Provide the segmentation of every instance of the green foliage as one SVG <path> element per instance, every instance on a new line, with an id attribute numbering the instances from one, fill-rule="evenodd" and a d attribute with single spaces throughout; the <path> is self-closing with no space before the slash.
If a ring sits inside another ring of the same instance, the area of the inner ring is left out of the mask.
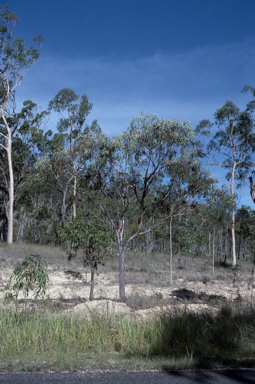
<path id="1" fill-rule="evenodd" d="M 243 251 L 251 253 L 252 257 L 254 257 L 254 253 L 255 231 L 255 210 L 253 210 L 248 206 L 241 205 L 243 206 L 237 211 L 236 216 L 236 231 L 238 239 L 238 243 L 239 255 L 240 257 L 241 245 L 245 245 Z"/>
<path id="2" fill-rule="evenodd" d="M 44 130 L 40 127 L 45 124 L 48 113 L 49 112 L 43 111 L 39 113 L 37 105 L 29 100 L 23 102 L 23 106 L 20 112 L 13 112 L 12 116 L 7 117 L 6 119 L 12 135 L 12 160 L 14 172 L 16 186 L 20 180 L 20 174 L 24 177 L 24 173 L 28 173 L 29 169 L 45 151 L 50 132 L 44 132 Z M 5 167 L 7 172 L 7 155 L 3 152 L 1 156 L 1 161 Z M 2 118 L 0 118 L 0 132 L 4 134 L 5 130 L 5 126 Z M 5 140 L 1 136 L 1 143 L 5 145 Z"/>
<path id="3" fill-rule="evenodd" d="M 0 20 L 0 115 L 1 113 L 0 128 L 1 137 L 0 146 L 6 152 L 5 155 L 1 155 L 0 161 L 1 173 L 5 186 L 5 193 L 8 207 L 8 214 L 5 214 L 6 218 L 8 215 L 8 244 L 13 242 L 13 215 L 15 197 L 14 174 L 19 177 L 18 184 L 23 180 L 23 170 L 17 169 L 18 172 L 14 172 L 15 164 L 11 163 L 19 158 L 19 150 L 22 155 L 27 152 L 21 144 L 23 144 L 19 136 L 17 139 L 15 136 L 17 117 L 15 110 L 16 106 L 15 101 L 15 93 L 27 71 L 35 64 L 40 54 L 40 50 L 43 40 L 42 36 L 36 36 L 33 40 L 34 45 L 27 49 L 25 48 L 23 40 L 19 38 L 13 39 L 14 30 L 18 19 L 16 13 L 11 13 L 7 5 L 1 7 Z M 26 121 L 20 134 L 26 136 L 28 124 Z M 39 141 L 41 137 L 37 131 L 34 136 L 35 141 Z M 12 144 L 16 141 L 17 153 Z M 31 108 L 32 101 L 27 103 L 31 105 L 27 108 Z M 2 180 L 0 180 L 0 185 L 2 184 Z M 30 133 L 34 130 L 31 128 Z M 8 162 L 8 167 L 5 166 Z"/>
<path id="4" fill-rule="evenodd" d="M 83 250 L 84 260 L 84 267 L 89 266 L 97 268 L 97 265 L 103 263 L 105 258 L 113 255 L 113 248 L 115 244 L 112 233 L 110 230 L 109 225 L 101 215 L 97 212 L 92 212 L 85 217 L 77 217 L 71 222 L 65 225 L 64 228 L 59 230 L 58 232 L 61 242 L 70 241 L 70 248 L 68 252 L 68 259 L 70 260 L 75 257 L 79 249 Z"/>
<path id="5" fill-rule="evenodd" d="M 26 256 L 22 263 L 15 267 L 9 281 L 9 283 L 5 289 L 7 292 L 4 297 L 8 300 L 15 298 L 17 299 L 20 291 L 24 291 L 24 295 L 27 297 L 30 291 L 34 291 L 34 295 L 35 299 L 39 296 L 46 294 L 48 280 L 49 280 L 47 273 L 47 263 L 42 263 L 40 255 L 34 255 Z M 14 283 L 12 284 L 13 279 Z"/>
<path id="6" fill-rule="evenodd" d="M 214 117 L 215 121 L 213 124 L 208 120 L 204 120 L 199 123 L 196 129 L 196 132 L 206 136 L 212 137 L 207 146 L 207 155 L 211 157 L 214 164 L 217 164 L 230 171 L 226 175 L 226 179 L 230 180 L 232 176 L 232 171 L 234 168 L 235 178 L 238 182 L 237 187 L 240 187 L 253 165 L 250 155 L 253 151 L 255 140 L 253 118 L 252 113 L 255 111 L 248 104 L 246 110 L 242 111 L 231 101 L 227 100 L 225 104 L 215 112 Z M 223 160 L 219 161 L 215 156 L 216 152 L 224 154 Z M 216 133 L 211 133 L 215 126 L 217 127 Z M 245 90 L 249 90 L 248 86 Z"/>
<path id="7" fill-rule="evenodd" d="M 59 113 L 67 112 L 68 116 L 67 118 L 62 117 L 58 123 L 58 131 L 61 133 L 66 132 L 71 126 L 75 126 L 76 130 L 78 134 L 85 121 L 86 117 L 90 112 L 92 108 L 92 104 L 88 100 L 87 96 L 84 94 L 81 98 L 80 104 L 75 104 L 75 102 L 79 100 L 79 96 L 72 90 L 68 88 L 66 88 L 59 91 L 57 95 L 49 103 L 49 109 Z M 76 134 L 73 130 L 71 134 Z"/>
<path id="8" fill-rule="evenodd" d="M 40 221 L 41 220 L 49 218 L 49 214 L 47 205 L 44 205 L 37 209 L 37 210 L 35 214 L 36 219 Z"/>
<path id="9" fill-rule="evenodd" d="M 70 150 L 72 149 L 73 141 L 82 134 L 87 134 L 91 129 L 99 132 L 101 131 L 95 120 L 90 128 L 89 126 L 84 126 L 87 117 L 92 109 L 92 105 L 85 94 L 80 97 L 72 90 L 68 88 L 64 88 L 58 92 L 56 96 L 49 102 L 49 111 L 54 111 L 62 115 L 57 124 L 57 128 L 59 133 L 54 135 L 54 145 L 63 143 L 63 137 L 65 141 L 66 139 L 66 144 L 70 145 Z M 61 147 L 57 148 L 61 150 Z"/>
<path id="10" fill-rule="evenodd" d="M 255 89 L 254 87 L 245 85 L 243 88 L 242 92 L 251 92 L 254 99 L 255 97 Z M 251 100 L 253 101 L 248 102 L 247 107 L 247 111 L 250 112 L 254 112 L 255 110 L 255 100 Z"/>
<path id="11" fill-rule="evenodd" d="M 107 137 L 105 141 L 102 136 L 93 138 L 89 143 L 87 137 L 81 138 L 83 145 L 79 165 L 80 173 L 79 178 L 86 194 L 92 197 L 92 191 L 98 186 L 104 197 L 108 198 L 105 205 L 101 209 L 111 222 L 116 232 L 120 233 L 123 220 L 136 218 L 136 222 L 132 223 L 134 232 L 129 235 L 136 237 L 142 229 L 142 225 L 148 225 L 144 222 L 153 216 L 161 204 L 165 203 L 164 209 L 161 210 L 161 217 L 157 217 L 160 224 L 170 216 L 169 208 L 171 203 L 175 208 L 175 215 L 179 210 L 180 204 L 184 212 L 187 205 L 187 201 L 192 202 L 200 198 L 209 199 L 216 192 L 214 187 L 215 181 L 207 171 L 202 169 L 197 156 L 197 150 L 194 146 L 194 132 L 188 123 L 161 119 L 153 115 L 144 114 L 132 120 L 128 130 L 111 140 Z M 84 153 L 87 145 L 87 151 L 93 151 L 93 159 L 87 163 Z M 114 211 L 107 205 L 112 199 L 116 202 Z"/>
<path id="12" fill-rule="evenodd" d="M 236 263 L 235 234 L 235 200 L 236 196 L 234 191 L 235 185 L 235 181 L 237 181 L 236 188 L 241 187 L 254 165 L 251 154 L 254 152 L 255 138 L 253 113 L 254 109 L 250 104 L 242 113 L 231 101 L 227 100 L 223 106 L 214 113 L 215 123 L 211 124 L 209 120 L 205 120 L 200 123 L 197 128 L 197 132 L 211 136 L 211 140 L 207 146 L 207 155 L 210 159 L 209 164 L 219 165 L 227 170 L 226 178 L 230 181 L 230 186 L 232 201 L 232 245 L 233 267 L 235 267 Z M 216 133 L 212 133 L 213 124 L 217 126 Z M 217 152 L 221 154 L 222 160 L 215 157 Z M 246 86 L 244 91 L 253 90 Z"/>
<path id="13" fill-rule="evenodd" d="M 17 14 L 11 13 L 7 5 L 1 7 L 0 20 L 0 54 L 2 66 L 0 73 L 0 105 L 9 97 L 9 93 L 14 92 L 15 88 L 19 85 L 27 70 L 33 66 L 40 54 L 40 49 L 44 39 L 40 35 L 33 38 L 33 45 L 28 49 L 25 48 L 23 39 L 17 38 L 12 41 L 13 32 L 18 20 Z M 39 49 L 35 48 L 39 45 Z"/>

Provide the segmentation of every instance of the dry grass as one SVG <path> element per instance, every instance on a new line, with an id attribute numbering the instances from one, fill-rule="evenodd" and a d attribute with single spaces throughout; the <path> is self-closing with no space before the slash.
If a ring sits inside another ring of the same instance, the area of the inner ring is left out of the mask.
<path id="1" fill-rule="evenodd" d="M 234 366 L 239 361 L 253 365 L 255 333 L 253 295 L 254 282 L 252 272 L 253 264 L 249 261 L 242 261 L 236 275 L 229 265 L 222 265 L 216 260 L 214 276 L 212 272 L 211 259 L 186 255 L 173 258 L 173 283 L 170 287 L 168 255 L 160 254 L 135 254 L 128 251 L 126 263 L 127 304 L 122 306 L 130 315 L 125 317 L 125 311 L 120 315 L 95 312 L 88 301 L 89 279 L 83 267 L 81 255 L 69 262 L 65 250 L 60 247 L 52 247 L 29 244 L 7 246 L 3 244 L 0 248 L 0 266 L 1 272 L 0 287 L 2 292 L 6 282 L 6 273 L 11 271 L 15 264 L 19 263 L 29 254 L 40 254 L 43 260 L 47 262 L 53 291 L 56 286 L 57 290 L 42 299 L 19 300 L 17 310 L 7 307 L 1 312 L 0 327 L 1 354 L 0 365 L 3 369 L 42 369 L 46 366 L 59 370 L 66 368 L 71 370 L 83 367 L 95 367 L 99 365 L 129 369 L 138 368 L 179 368 L 219 366 Z M 118 257 L 108 261 L 105 266 L 99 266 L 96 277 L 95 298 L 98 305 L 106 300 L 116 301 L 116 311 L 118 311 L 117 295 L 118 273 Z M 236 324 L 230 329 L 224 348 L 216 341 L 225 336 L 225 330 L 221 329 L 223 320 L 227 324 Z M 189 308 L 201 308 L 222 309 L 216 317 L 213 311 L 190 313 Z M 154 308 L 159 310 L 147 318 L 141 314 Z M 83 316 L 76 315 L 76 308 L 83 308 L 88 307 Z M 174 333 L 176 337 L 175 342 L 168 343 Z M 74 271 L 74 276 L 63 272 L 67 270 Z M 179 308 L 187 308 L 181 316 Z M 203 351 L 205 343 L 212 346 Z M 52 337 L 47 333 L 50 328 L 53 333 Z M 191 338 L 192 332 L 197 337 Z M 84 329 L 78 327 L 83 324 Z M 89 335 L 86 339 L 83 334 Z M 234 346 L 231 340 L 235 340 Z"/>

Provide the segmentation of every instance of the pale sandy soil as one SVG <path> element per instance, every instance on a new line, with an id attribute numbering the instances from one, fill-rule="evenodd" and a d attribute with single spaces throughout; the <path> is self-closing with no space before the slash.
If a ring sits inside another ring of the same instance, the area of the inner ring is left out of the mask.
<path id="1" fill-rule="evenodd" d="M 127 303 L 118 303 L 118 258 L 99 268 L 95 278 L 94 302 L 88 301 L 90 288 L 90 273 L 87 273 L 82 264 L 82 258 L 78 257 L 71 262 L 67 261 L 66 252 L 60 248 L 30 245 L 20 245 L 16 244 L 11 247 L 0 247 L 0 305 L 3 306 L 4 289 L 8 282 L 14 266 L 22 261 L 26 255 L 40 253 L 42 259 L 48 262 L 49 289 L 44 297 L 33 301 L 33 296 L 29 295 L 26 305 L 32 307 L 48 308 L 56 312 L 75 313 L 81 316 L 90 317 L 92 312 L 101 313 L 113 313 L 123 315 L 131 315 L 140 318 L 145 318 L 149 314 L 164 310 L 173 311 L 179 310 L 202 311 L 216 311 L 225 300 L 238 302 L 242 299 L 248 303 L 254 301 L 254 288 L 252 270 L 252 264 L 243 263 L 240 270 L 234 279 L 233 271 L 229 268 L 217 267 L 213 276 L 210 265 L 210 261 L 206 258 L 182 257 L 174 257 L 174 266 L 173 285 L 169 284 L 169 277 L 168 266 L 163 255 L 148 259 L 144 256 L 137 257 L 129 256 L 126 261 L 126 289 Z M 71 270 L 73 273 L 64 273 Z M 22 299 L 22 294 L 18 297 Z M 24 301 L 19 303 L 24 305 Z"/>
<path id="2" fill-rule="evenodd" d="M 149 283 L 141 284 L 126 284 L 126 294 L 128 298 L 127 304 L 118 302 L 118 272 L 100 272 L 96 277 L 94 296 L 95 300 L 91 302 L 88 300 L 90 288 L 90 273 L 81 272 L 82 268 L 76 268 L 73 272 L 80 272 L 77 278 L 64 272 L 68 269 L 63 268 L 58 271 L 51 267 L 48 269 L 49 279 L 49 288 L 45 297 L 46 301 L 50 302 L 52 308 L 59 312 L 75 313 L 80 316 L 90 317 L 91 313 L 106 314 L 115 314 L 135 316 L 138 318 L 144 318 L 162 310 L 175 311 L 187 310 L 196 312 L 205 311 L 215 312 L 217 309 L 217 299 L 221 299 L 221 303 L 225 298 L 232 301 L 237 300 L 241 297 L 249 301 L 253 300 L 254 291 L 252 287 L 248 287 L 248 283 L 243 281 L 239 278 L 238 284 L 234 284 L 227 281 L 218 281 L 211 280 L 205 284 L 201 281 L 189 281 L 179 278 L 175 280 L 172 286 L 158 287 Z M 2 267 L 0 271 L 0 304 L 3 304 L 4 290 L 13 269 L 9 267 Z M 27 301 L 31 305 L 35 303 L 31 294 Z M 44 299 L 39 299 L 35 302 L 40 306 Z M 189 295 L 190 291 L 193 295 L 186 297 L 185 292 Z M 162 278 L 166 273 L 162 270 Z M 173 292 L 179 290 L 179 295 Z M 127 272 L 127 278 L 131 274 Z M 184 291 L 184 296 L 180 295 Z"/>

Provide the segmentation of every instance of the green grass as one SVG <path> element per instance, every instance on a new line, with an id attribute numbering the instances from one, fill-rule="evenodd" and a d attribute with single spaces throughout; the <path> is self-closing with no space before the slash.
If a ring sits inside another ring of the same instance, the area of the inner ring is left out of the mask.
<path id="1" fill-rule="evenodd" d="M 27 370 L 31 371 L 51 369 L 58 371 L 100 367 L 124 369 L 179 369 L 198 368 L 255 367 L 255 306 L 244 304 L 226 302 L 222 304 L 219 299 L 212 303 L 205 293 L 203 299 L 196 298 L 198 303 L 202 302 L 214 307 L 224 305 L 217 315 L 185 312 L 181 315 L 176 305 L 176 312 L 165 312 L 144 321 L 134 317 L 92 315 L 91 319 L 78 317 L 75 313 L 67 314 L 62 311 L 68 308 L 64 300 L 57 299 L 45 301 L 29 300 L 26 308 L 20 311 L 21 301 L 17 310 L 5 307 L 0 310 L 0 370 Z M 176 283 L 171 289 L 185 288 L 187 282 L 205 280 L 213 285 L 224 283 L 233 285 L 233 273 L 231 268 L 224 268 L 217 262 L 215 266 L 215 275 L 211 275 L 211 259 L 203 257 L 176 257 L 174 259 L 174 279 Z M 129 250 L 126 260 L 126 284 L 147 284 L 153 287 L 169 287 L 168 257 L 163 254 L 146 255 L 141 253 L 135 255 Z M 17 262 L 21 262 L 27 254 L 40 254 L 54 273 L 66 269 L 84 272 L 81 255 L 69 262 L 63 248 L 26 244 L 1 247 L 0 267 L 13 267 Z M 147 297 L 137 294 L 129 295 L 127 304 L 133 309 L 150 308 L 154 306 L 175 305 L 172 296 L 162 298 L 156 293 Z M 253 284 L 252 262 L 243 260 L 238 284 Z M 118 258 L 116 257 L 98 268 L 98 273 L 118 272 Z M 117 273 L 109 275 L 109 281 L 118 283 Z M 76 304 L 86 301 L 83 296 Z M 219 293 L 223 294 L 223 288 L 219 286 Z"/>
<path id="2" fill-rule="evenodd" d="M 238 306 L 232 307 L 225 305 L 216 316 L 208 313 L 196 314 L 185 311 L 181 314 L 164 312 L 144 322 L 140 319 L 108 315 L 104 316 L 92 315 L 91 320 L 73 315 L 54 315 L 49 313 L 43 315 L 38 312 L 19 312 L 6 308 L 0 310 L 0 370 L 28 370 L 32 371 L 45 369 L 64 370 L 75 370 L 81 368 L 92 368 L 101 367 L 125 369 L 200 368 L 237 367 L 255 367 L 255 308 L 248 306 L 244 307 Z"/>

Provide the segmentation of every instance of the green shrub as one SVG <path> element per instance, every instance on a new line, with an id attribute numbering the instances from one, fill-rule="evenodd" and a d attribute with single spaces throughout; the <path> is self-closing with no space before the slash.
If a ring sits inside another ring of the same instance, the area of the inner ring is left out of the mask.
<path id="1" fill-rule="evenodd" d="M 49 280 L 47 273 L 47 263 L 42 263 L 40 255 L 36 255 L 31 255 L 25 257 L 21 264 L 16 265 L 11 276 L 8 284 L 5 289 L 7 291 L 4 297 L 6 301 L 7 300 L 17 299 L 20 292 L 23 291 L 25 297 L 27 297 L 30 291 L 34 291 L 34 296 L 35 298 L 46 293 L 48 280 Z"/>

